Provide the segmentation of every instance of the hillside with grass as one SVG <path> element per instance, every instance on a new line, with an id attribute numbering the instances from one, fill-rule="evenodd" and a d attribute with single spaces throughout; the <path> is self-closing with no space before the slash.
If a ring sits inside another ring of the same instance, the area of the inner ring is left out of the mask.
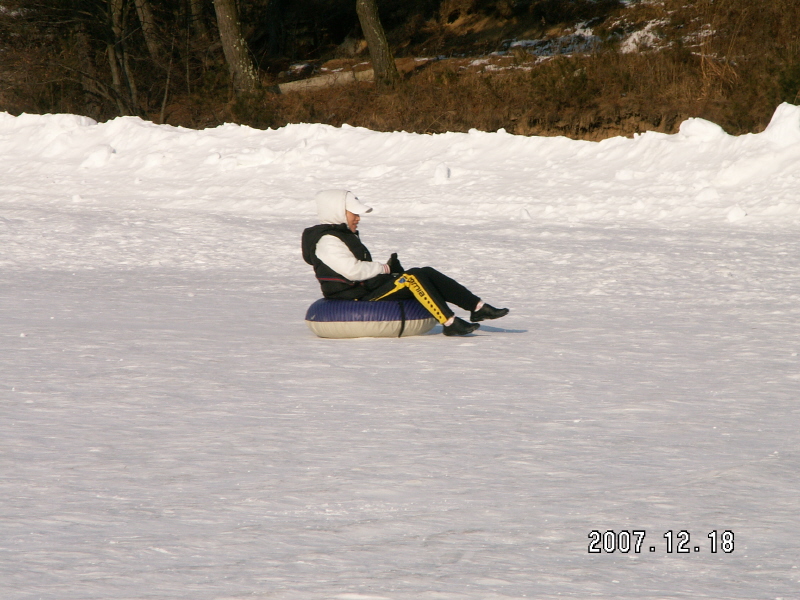
<path id="1" fill-rule="evenodd" d="M 350 2 L 316 2 L 300 0 L 276 16 L 275 2 L 243 2 L 242 17 L 251 54 L 256 58 L 262 89 L 254 93 L 234 95 L 210 26 L 204 46 L 175 50 L 174 34 L 169 66 L 140 75 L 151 82 L 139 115 L 157 122 L 200 128 L 231 121 L 263 129 L 301 122 L 359 126 L 381 131 L 403 130 L 421 133 L 502 129 L 518 135 L 559 135 L 592 140 L 653 130 L 672 134 L 685 118 L 700 117 L 713 121 L 732 134 L 762 131 L 780 102 L 800 103 L 800 4 L 793 0 L 753 1 L 743 0 L 543 0 L 453 0 L 379 3 L 389 42 L 403 78 L 394 88 L 377 86 L 369 80 L 369 56 Z M 63 42 L 54 61 L 52 44 L 36 44 L 34 35 L 23 46 L 7 35 L 0 65 L 6 85 L 0 96 L 1 108 L 10 112 L 71 112 L 102 120 L 118 115 L 118 108 L 77 84 L 75 77 L 59 72 L 55 65 L 74 62 L 75 47 Z M 314 85 L 286 85 L 300 80 Z"/>

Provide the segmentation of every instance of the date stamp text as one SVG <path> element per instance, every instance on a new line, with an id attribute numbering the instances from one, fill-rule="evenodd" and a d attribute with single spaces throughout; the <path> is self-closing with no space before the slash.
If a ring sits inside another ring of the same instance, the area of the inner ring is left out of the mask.
<path id="1" fill-rule="evenodd" d="M 659 536 L 655 536 L 658 541 L 646 541 L 647 532 L 643 530 L 608 530 L 604 532 L 597 530 L 592 530 L 589 534 L 588 554 L 609 554 L 618 552 L 622 554 L 664 551 L 668 554 L 685 554 L 705 552 L 731 554 L 734 550 L 734 533 L 730 530 L 719 531 L 713 530 L 707 534 L 701 543 L 693 543 L 691 533 L 686 530 L 681 530 L 676 533 L 671 529 Z"/>

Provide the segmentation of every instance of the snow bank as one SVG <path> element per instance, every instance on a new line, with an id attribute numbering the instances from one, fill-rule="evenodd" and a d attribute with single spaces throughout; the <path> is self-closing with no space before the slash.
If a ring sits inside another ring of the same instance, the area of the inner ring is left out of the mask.
<path id="1" fill-rule="evenodd" d="M 71 115 L 0 115 L 0 177 L 5 184 L 6 200 L 31 204 L 83 203 L 105 207 L 148 206 L 273 214 L 313 215 L 312 194 L 322 187 L 346 186 L 374 205 L 378 216 L 532 219 L 560 222 L 671 221 L 700 222 L 761 221 L 800 224 L 800 202 L 797 191 L 800 162 L 800 107 L 783 103 L 764 132 L 735 137 L 726 134 L 719 126 L 701 119 L 688 119 L 674 136 L 651 132 L 629 138 L 617 137 L 597 143 L 554 138 L 512 136 L 504 131 L 420 135 L 401 132 L 381 133 L 359 128 L 301 124 L 265 131 L 229 124 L 201 131 L 153 124 L 129 116 L 102 123 Z M 37 180 L 36 192 L 31 192 L 30 180 Z"/>

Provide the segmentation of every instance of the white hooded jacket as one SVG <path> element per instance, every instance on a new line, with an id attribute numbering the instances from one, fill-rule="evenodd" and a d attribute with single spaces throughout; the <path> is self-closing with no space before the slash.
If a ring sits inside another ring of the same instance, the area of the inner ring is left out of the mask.
<path id="1" fill-rule="evenodd" d="M 344 242 L 332 235 L 324 235 L 319 239 L 315 250 L 317 258 L 330 268 L 351 281 L 362 281 L 380 274 L 389 273 L 389 267 L 381 263 L 357 260 Z M 372 211 L 360 203 L 352 192 L 345 190 L 326 190 L 318 193 L 315 197 L 320 224 L 328 224 L 339 225 L 347 222 L 346 214 L 348 199 L 351 206 L 363 207 L 365 212 Z"/>

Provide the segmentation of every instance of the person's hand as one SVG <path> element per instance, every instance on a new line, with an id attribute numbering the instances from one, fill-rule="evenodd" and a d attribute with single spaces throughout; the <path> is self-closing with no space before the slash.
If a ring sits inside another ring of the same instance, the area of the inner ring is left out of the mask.
<path id="1" fill-rule="evenodd" d="M 400 274 L 404 272 L 404 270 L 399 260 L 398 261 L 397 253 L 392 253 L 391 257 L 387 263 L 390 269 L 390 273 L 395 274 Z"/>

